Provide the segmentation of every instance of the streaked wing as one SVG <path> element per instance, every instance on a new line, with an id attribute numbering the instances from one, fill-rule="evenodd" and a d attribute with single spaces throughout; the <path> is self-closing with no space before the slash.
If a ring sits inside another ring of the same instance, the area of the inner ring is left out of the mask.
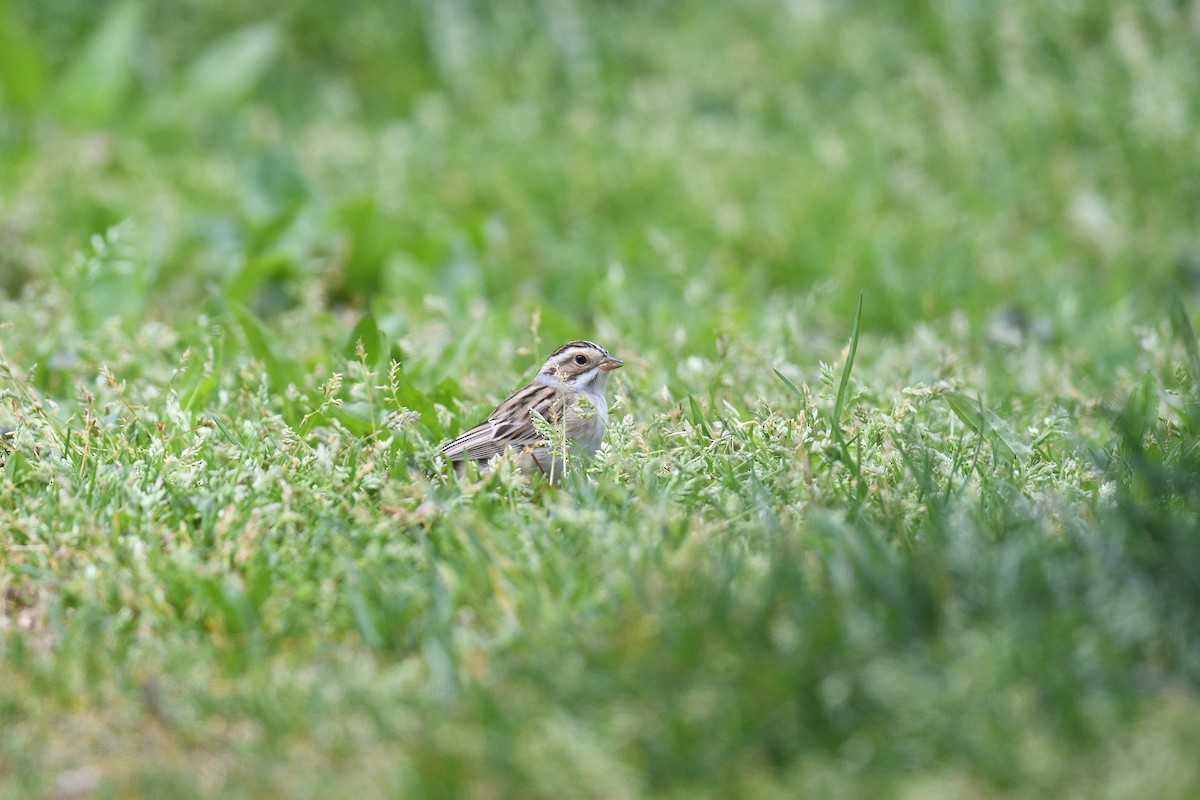
<path id="1" fill-rule="evenodd" d="M 558 389 L 545 384 L 533 383 L 520 390 L 505 401 L 483 422 L 467 431 L 444 446 L 440 452 L 450 461 L 473 460 L 486 460 L 510 447 L 519 450 L 524 447 L 540 443 L 543 439 L 532 423 L 532 410 L 537 410 L 545 419 L 553 424 L 559 420 L 563 403 L 556 400 L 565 396 Z"/>
<path id="2" fill-rule="evenodd" d="M 467 431 L 444 446 L 441 451 L 442 455 L 451 461 L 463 461 L 471 459 L 486 460 L 496 453 L 501 452 L 510 444 L 506 441 L 498 440 L 495 436 L 495 428 L 489 420 Z"/>

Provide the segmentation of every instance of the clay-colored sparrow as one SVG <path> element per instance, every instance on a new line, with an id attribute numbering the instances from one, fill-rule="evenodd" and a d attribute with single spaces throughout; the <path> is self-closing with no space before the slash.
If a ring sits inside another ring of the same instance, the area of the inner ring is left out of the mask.
<path id="1" fill-rule="evenodd" d="M 572 453 L 593 454 L 601 442 L 607 425 L 608 413 L 606 390 L 610 372 L 622 366 L 624 362 L 611 356 L 605 349 L 590 341 L 572 341 L 558 348 L 549 357 L 533 381 L 516 392 L 496 408 L 486 420 L 443 446 L 440 451 L 460 472 L 466 461 L 473 460 L 482 466 L 494 456 L 511 448 L 516 455 L 518 468 L 526 472 L 540 471 L 549 476 L 562 475 L 561 442 L 558 448 L 534 425 L 534 411 L 558 432 L 564 435 Z"/>

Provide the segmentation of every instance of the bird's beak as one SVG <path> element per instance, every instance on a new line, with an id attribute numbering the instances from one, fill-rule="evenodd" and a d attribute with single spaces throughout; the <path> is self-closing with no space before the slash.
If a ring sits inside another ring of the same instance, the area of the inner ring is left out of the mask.
<path id="1" fill-rule="evenodd" d="M 619 368 L 623 365 L 623 361 L 607 355 L 599 364 L 601 370 L 608 372 Z"/>

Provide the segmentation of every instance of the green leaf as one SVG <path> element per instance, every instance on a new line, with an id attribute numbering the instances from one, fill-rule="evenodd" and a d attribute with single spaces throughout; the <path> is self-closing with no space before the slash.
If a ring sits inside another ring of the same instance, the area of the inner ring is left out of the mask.
<path id="1" fill-rule="evenodd" d="M 782 381 L 799 397 L 803 397 L 803 392 L 789 379 L 781 373 L 778 369 L 774 369 L 773 371 L 778 378 Z"/>
<path id="2" fill-rule="evenodd" d="M 711 440 L 713 437 L 701 408 L 693 396 L 689 392 L 688 397 L 693 423 L 699 426 L 703 432 L 705 436 Z"/>
<path id="3" fill-rule="evenodd" d="M 259 287 L 273 279 L 287 277 L 294 261 L 288 254 L 281 252 L 270 252 L 249 260 L 229 276 L 222 286 L 223 293 L 230 300 L 245 304 L 252 300 Z"/>
<path id="4" fill-rule="evenodd" d="M 200 376 L 189 391 L 185 393 L 186 397 L 183 402 L 184 410 L 201 409 L 206 408 L 209 399 L 217 387 L 220 379 L 224 350 L 223 346 L 219 342 L 214 345 L 214 358 L 211 372 Z"/>
<path id="5" fill-rule="evenodd" d="M 145 124 L 152 127 L 170 127 L 202 121 L 205 117 L 235 107 L 252 93 L 277 57 L 283 38 L 274 23 L 263 23 L 240 29 L 217 41 L 192 62 L 179 89 L 171 94 L 156 96 L 144 112 Z"/>
<path id="6" fill-rule="evenodd" d="M 336 226 L 346 233 L 350 248 L 343 265 L 340 292 L 347 297 L 364 296 L 369 297 L 378 293 L 382 284 L 384 264 L 396 245 L 396 232 L 394 222 L 380 210 L 377 199 L 371 194 L 361 194 L 344 201 L 334 212 L 333 219 Z"/>
<path id="7" fill-rule="evenodd" d="M 438 420 L 435 403 L 446 405 L 458 388 L 451 382 L 444 381 L 435 388 L 434 397 L 417 387 L 408 377 L 402 368 L 396 372 L 395 383 L 396 400 L 403 406 L 418 413 L 422 421 L 433 436 L 438 437 L 445 435 L 445 431 Z"/>
<path id="8" fill-rule="evenodd" d="M 99 124 L 110 121 L 116 114 L 132 82 L 135 56 L 143 44 L 143 6 L 130 0 L 111 6 L 98 28 L 84 45 L 58 86 L 58 100 L 64 115 L 81 122 Z"/>
<path id="9" fill-rule="evenodd" d="M 273 23 L 263 23 L 239 29 L 213 44 L 193 62 L 188 72 L 182 100 L 194 109 L 209 110 L 234 104 L 250 94 L 276 59 L 282 40 L 278 27 Z"/>
<path id="10" fill-rule="evenodd" d="M 24 454 L 17 451 L 9 451 L 0 446 L 0 470 L 6 479 L 12 482 L 14 486 L 21 486 L 23 478 L 28 469 L 28 463 Z"/>
<path id="11" fill-rule="evenodd" d="M 360 340 L 366 353 L 366 362 L 368 366 L 374 366 L 383 361 L 388 352 L 385 341 L 373 314 L 367 313 L 357 323 L 351 333 L 343 349 L 343 354 L 346 359 L 352 361 L 358 361 L 357 347 Z"/>
<path id="12" fill-rule="evenodd" d="M 325 409 L 323 414 L 317 415 L 318 417 L 335 418 L 351 433 L 358 436 L 368 436 L 375 430 L 367 416 L 355 413 L 355 408 L 345 406 L 331 406 Z M 310 425 L 306 426 L 305 432 L 314 426 Z M 319 422 L 325 420 L 314 419 L 313 422 Z"/>
<path id="13" fill-rule="evenodd" d="M 1008 422 L 983 405 L 982 401 L 958 392 L 946 392 L 945 396 L 951 409 L 959 419 L 976 432 L 988 440 L 995 452 L 1007 462 L 1012 463 L 1029 458 L 1032 452 L 1031 448 L 1021 440 Z"/>
<path id="14" fill-rule="evenodd" d="M 230 300 L 229 307 L 237 320 L 251 352 L 265 367 L 272 386 L 281 393 L 290 385 L 300 385 L 304 376 L 299 364 L 282 352 L 276 343 L 276 339 L 256 316 L 240 303 Z"/>
<path id="15" fill-rule="evenodd" d="M 863 300 L 862 292 L 860 292 L 853 324 L 849 349 L 847 359 L 842 372 L 835 404 L 831 429 L 834 435 L 839 438 L 842 436 L 841 425 L 843 411 L 848 390 L 848 386 L 858 346 Z"/>

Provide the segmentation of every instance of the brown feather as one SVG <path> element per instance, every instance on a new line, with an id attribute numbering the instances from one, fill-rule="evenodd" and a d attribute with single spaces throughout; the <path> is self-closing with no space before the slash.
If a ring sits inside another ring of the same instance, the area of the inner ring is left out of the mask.
<path id="1" fill-rule="evenodd" d="M 565 396 L 554 387 L 544 384 L 534 383 L 525 387 L 507 399 L 483 422 L 467 431 L 444 446 L 441 452 L 448 460 L 457 461 L 470 459 L 485 461 L 509 447 L 519 450 L 524 447 L 539 444 L 543 438 L 532 425 L 523 424 L 533 416 L 530 411 L 527 418 L 521 415 L 523 409 L 532 408 L 553 425 L 560 421 L 564 403 L 554 398 Z"/>

